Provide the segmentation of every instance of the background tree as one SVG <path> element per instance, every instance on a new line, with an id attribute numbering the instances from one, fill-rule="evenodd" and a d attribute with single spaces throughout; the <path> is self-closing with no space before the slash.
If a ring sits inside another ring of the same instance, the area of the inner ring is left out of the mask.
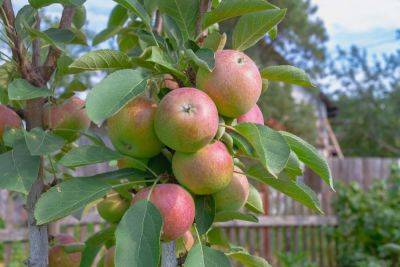
<path id="1" fill-rule="evenodd" d="M 400 51 L 385 55 L 381 58 L 369 57 L 366 51 L 357 47 L 353 47 L 348 50 L 338 49 L 338 56 L 331 60 L 330 69 L 332 75 L 329 80 L 332 95 L 339 109 L 338 116 L 332 120 L 334 130 L 338 137 L 345 156 L 365 156 L 398 157 L 400 153 L 400 117 Z"/>

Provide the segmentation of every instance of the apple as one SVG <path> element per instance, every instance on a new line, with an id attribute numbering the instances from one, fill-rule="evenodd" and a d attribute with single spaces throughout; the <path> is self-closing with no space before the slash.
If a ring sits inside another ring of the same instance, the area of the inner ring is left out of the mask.
<path id="1" fill-rule="evenodd" d="M 194 88 L 180 88 L 171 91 L 160 102 L 155 119 L 155 130 L 157 135 L 162 142 L 169 147 L 177 151 L 186 152 L 195 152 L 209 143 L 217 133 L 219 120 L 217 108 L 211 98 L 203 92 Z"/>

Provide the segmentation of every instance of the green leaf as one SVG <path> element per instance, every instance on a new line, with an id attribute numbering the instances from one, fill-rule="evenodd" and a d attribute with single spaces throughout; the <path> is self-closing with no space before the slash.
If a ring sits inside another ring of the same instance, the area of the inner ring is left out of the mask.
<path id="1" fill-rule="evenodd" d="M 45 132 L 40 128 L 34 128 L 29 132 L 25 132 L 25 140 L 31 155 L 47 155 L 52 153 L 62 148 L 65 142 L 64 139 L 49 132 Z"/>
<path id="2" fill-rule="evenodd" d="M 74 38 L 75 36 L 73 32 L 71 30 L 67 29 L 50 28 L 44 31 L 43 32 L 30 27 L 25 23 L 24 26 L 26 30 L 33 39 L 38 38 L 40 38 L 44 44 L 50 45 L 55 47 L 60 50 L 63 50 L 61 46 L 63 44 L 67 44 L 71 42 Z"/>
<path id="3" fill-rule="evenodd" d="M 284 137 L 289 145 L 291 150 L 295 153 L 300 161 L 301 161 L 322 178 L 324 182 L 330 186 L 334 190 L 333 180 L 330 168 L 325 158 L 321 155 L 319 153 L 316 149 L 305 141 L 298 137 L 290 133 L 282 131 L 281 133 Z"/>
<path id="4" fill-rule="evenodd" d="M 215 205 L 214 198 L 210 195 L 204 196 L 200 196 L 200 195 L 195 197 L 195 218 L 196 226 L 200 235 L 206 233 L 211 226 L 214 220 L 215 212 Z"/>
<path id="5" fill-rule="evenodd" d="M 122 28 L 119 26 L 117 27 L 109 27 L 103 30 L 99 33 L 93 38 L 92 45 L 95 46 L 111 38 L 116 35 L 120 32 Z"/>
<path id="6" fill-rule="evenodd" d="M 84 25 L 86 21 L 86 9 L 84 6 L 80 6 L 76 8 L 75 9 L 75 13 L 73 19 L 73 24 L 76 28 L 77 29 L 81 29 Z"/>
<path id="7" fill-rule="evenodd" d="M 89 267 L 93 266 L 94 261 L 96 257 L 96 256 L 104 244 L 114 239 L 115 226 L 110 227 L 102 230 L 94 234 L 85 241 L 85 245 L 81 258 L 80 267 Z"/>
<path id="8" fill-rule="evenodd" d="M 271 40 L 275 40 L 278 34 L 278 27 L 276 26 L 272 28 L 268 33 L 269 36 Z"/>
<path id="9" fill-rule="evenodd" d="M 35 23 L 35 17 L 37 14 L 37 10 L 35 9 L 30 5 L 26 5 L 20 9 L 17 14 L 15 20 L 15 27 L 18 34 L 24 38 L 27 34 L 24 28 L 25 24 L 29 26 L 29 27 L 33 27 Z"/>
<path id="10" fill-rule="evenodd" d="M 85 0 L 29 0 L 28 2 L 35 8 L 41 8 L 49 5 L 56 4 L 69 5 L 78 6 L 82 5 L 87 1 Z"/>
<path id="11" fill-rule="evenodd" d="M 276 176 L 284 169 L 288 160 L 290 153 L 290 149 L 288 145 L 285 140 L 279 132 L 275 131 L 268 127 L 263 125 L 254 124 L 248 123 L 242 123 L 234 127 L 253 147 L 258 158 L 264 167 L 265 166 L 270 173 Z"/>
<path id="12" fill-rule="evenodd" d="M 144 8 L 138 1 L 134 0 L 114 0 L 114 1 L 127 9 L 142 19 L 142 20 L 147 26 L 147 28 L 151 30 L 151 20 L 149 16 Z"/>
<path id="13" fill-rule="evenodd" d="M 123 168 L 125 169 L 120 169 L 108 172 L 106 172 L 98 174 L 92 176 L 80 177 L 75 177 L 78 179 L 90 179 L 103 180 L 109 182 L 122 180 L 120 179 L 126 179 L 130 181 L 141 181 L 147 178 L 154 177 L 148 173 L 137 169 L 129 168 Z"/>
<path id="14" fill-rule="evenodd" d="M 308 187 L 304 183 L 294 181 L 288 178 L 282 177 L 276 178 L 271 175 L 261 165 L 257 164 L 257 165 L 252 166 L 246 171 L 246 175 L 248 178 L 252 178 L 264 183 L 281 192 L 311 209 L 320 213 L 322 213 L 319 201 L 315 193 Z"/>
<path id="15" fill-rule="evenodd" d="M 7 152 L 0 155 L 0 188 L 2 188 L 27 194 L 36 178 L 37 178 L 40 164 L 40 156 L 31 156 L 27 147 L 24 139 L 20 138 L 13 142 L 13 150 Z"/>
<path id="16" fill-rule="evenodd" d="M 167 15 L 163 15 L 163 20 L 164 30 L 169 38 L 169 39 L 173 44 L 173 45 L 177 50 L 184 46 L 184 42 L 182 33 L 177 23 L 174 19 Z"/>
<path id="17" fill-rule="evenodd" d="M 128 14 L 127 9 L 120 5 L 116 5 L 112 10 L 108 21 L 107 28 L 117 27 L 119 26 L 123 26 L 125 22 L 126 22 L 128 18 Z"/>
<path id="18" fill-rule="evenodd" d="M 239 220 L 253 222 L 258 222 L 258 218 L 255 216 L 251 214 L 248 214 L 242 213 L 238 211 L 221 211 L 216 214 L 214 222 L 224 222 L 234 220 Z"/>
<path id="19" fill-rule="evenodd" d="M 18 139 L 24 139 L 24 130 L 22 129 L 10 128 L 6 128 L 4 133 L 3 134 L 3 144 L 9 147 L 13 147 L 16 142 L 20 140 Z"/>
<path id="20" fill-rule="evenodd" d="M 77 59 L 70 65 L 70 69 L 73 73 L 77 73 L 85 71 L 89 71 L 104 70 L 114 71 L 114 70 L 131 68 L 132 64 L 129 58 L 125 53 L 118 51 L 106 49 L 102 50 L 92 51 L 84 55 Z"/>
<path id="21" fill-rule="evenodd" d="M 200 243 L 197 243 L 189 252 L 185 261 L 184 266 L 191 267 L 229 267 L 231 266 L 228 258 L 221 252 L 217 250 L 211 248 Z"/>
<path id="22" fill-rule="evenodd" d="M 222 229 L 221 227 L 214 227 L 207 232 L 207 240 L 210 244 L 220 246 L 218 247 L 228 248 L 230 247 L 229 240 L 229 239 L 226 233 Z"/>
<path id="23" fill-rule="evenodd" d="M 253 185 L 249 184 L 249 195 L 245 207 L 246 205 L 246 208 L 253 212 L 260 214 L 264 214 L 264 208 L 262 199 L 260 194 L 256 188 Z"/>
<path id="24" fill-rule="evenodd" d="M 206 13 L 203 19 L 202 25 L 204 29 L 218 22 L 231 18 L 258 11 L 277 8 L 275 6 L 269 3 L 264 0 L 222 0 L 220 4 L 213 10 Z"/>
<path id="25" fill-rule="evenodd" d="M 160 249 L 161 251 L 160 241 L 161 231 L 163 223 L 161 215 L 157 208 L 150 202 L 146 200 L 141 200 L 129 208 L 118 225 L 115 236 L 116 236 L 116 245 L 115 264 L 119 267 L 140 267 L 144 266 L 149 267 L 157 267 L 160 260 Z"/>
<path id="26" fill-rule="evenodd" d="M 301 86 L 306 87 L 315 87 L 310 78 L 304 71 L 300 69 L 293 66 L 287 65 L 282 65 L 278 66 L 273 66 L 265 68 L 261 71 L 262 78 L 267 79 L 270 81 L 278 81 Z"/>
<path id="27" fill-rule="evenodd" d="M 93 88 L 87 96 L 86 107 L 87 113 L 90 119 L 97 124 L 101 124 L 104 120 L 118 112 L 125 104 L 144 92 L 147 84 L 147 78 L 143 77 L 140 71 L 127 69 L 128 70 L 120 70 L 113 73 L 104 79 Z"/>
<path id="28" fill-rule="evenodd" d="M 290 153 L 289 159 L 286 166 L 284 170 L 287 175 L 291 178 L 294 179 L 297 177 L 302 175 L 303 173 L 303 171 L 300 165 L 300 162 L 296 154 L 292 151 Z"/>
<path id="29" fill-rule="evenodd" d="M 42 88 L 36 87 L 27 82 L 26 80 L 22 79 L 16 79 L 9 84 L 8 89 L 8 93 L 9 99 L 14 100 L 27 100 L 42 97 L 47 97 L 52 95 L 50 90 L 46 88 Z"/>
<path id="30" fill-rule="evenodd" d="M 249 156 L 253 156 L 255 152 L 254 153 L 254 149 L 252 146 L 244 137 L 239 134 L 232 131 L 228 134 L 232 137 L 234 146 L 236 147 L 242 152 Z"/>
<path id="31" fill-rule="evenodd" d="M 82 146 L 74 148 L 67 153 L 67 154 L 63 156 L 59 162 L 59 164 L 63 165 L 67 167 L 75 167 L 104 162 L 113 160 L 117 160 L 123 157 L 122 155 L 117 152 L 110 149 L 104 146 L 94 145 L 85 145 L 87 146 Z"/>
<path id="32" fill-rule="evenodd" d="M 199 67 L 207 70 L 211 72 L 214 69 L 215 65 L 215 56 L 213 50 L 205 48 L 201 48 L 195 53 L 190 49 L 185 50 L 187 57 L 192 61 Z"/>
<path id="33" fill-rule="evenodd" d="M 250 47 L 257 43 L 260 39 L 264 37 L 266 33 L 270 31 L 274 27 L 284 18 L 286 11 L 285 9 L 273 9 L 269 10 L 261 11 L 258 12 L 247 14 L 241 17 L 237 23 L 234 29 L 232 37 L 232 45 L 234 49 L 239 50 L 245 50 Z"/>
<path id="34" fill-rule="evenodd" d="M 141 56 L 140 59 L 146 62 L 151 64 L 155 64 L 154 68 L 160 72 L 163 73 L 170 73 L 176 76 L 182 80 L 186 80 L 186 76 L 182 72 L 175 68 L 172 62 L 172 60 L 167 53 L 166 53 L 160 48 L 156 46 L 152 46 L 147 48 L 146 49 Z"/>
<path id="35" fill-rule="evenodd" d="M 207 48 L 212 50 L 215 51 L 222 50 L 225 46 L 227 38 L 227 36 L 225 33 L 221 34 L 218 32 L 215 32 L 211 33 L 206 37 L 202 46 L 204 47 L 202 48 Z"/>
<path id="36" fill-rule="evenodd" d="M 174 19 L 181 31 L 184 40 L 192 39 L 193 40 L 196 36 L 196 21 L 198 17 L 199 13 L 199 6 L 200 0 L 189 0 L 191 1 L 185 0 L 159 0 L 159 3 L 158 3 L 160 11 Z"/>
<path id="37" fill-rule="evenodd" d="M 231 258 L 240 263 L 245 267 L 272 267 L 266 260 L 260 257 L 252 255 L 245 251 L 231 251 L 233 252 L 228 252 L 227 255 Z"/>
<path id="38" fill-rule="evenodd" d="M 75 178 L 70 178 L 72 179 L 63 182 L 51 188 L 41 196 L 36 205 L 34 214 L 37 222 L 39 225 L 60 219 L 84 207 L 88 204 L 104 196 L 111 190 L 111 186 L 101 179 Z"/>

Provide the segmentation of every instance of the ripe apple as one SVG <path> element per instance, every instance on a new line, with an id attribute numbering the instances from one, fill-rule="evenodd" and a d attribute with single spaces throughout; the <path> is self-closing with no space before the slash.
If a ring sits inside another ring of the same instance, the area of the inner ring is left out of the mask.
<path id="1" fill-rule="evenodd" d="M 75 141 L 79 136 L 81 131 L 86 131 L 90 126 L 90 120 L 88 117 L 84 108 L 85 104 L 85 101 L 79 98 L 74 96 L 72 97 L 62 104 L 58 105 L 53 105 L 45 108 L 43 116 L 43 122 L 46 127 L 52 129 L 55 134 L 65 139 L 69 142 Z"/>
<path id="2" fill-rule="evenodd" d="M 115 148 L 122 153 L 133 157 L 142 158 L 150 158 L 160 153 L 163 147 L 163 145 L 157 137 L 154 130 L 154 119 L 157 107 L 157 104 L 153 101 L 144 97 L 137 97 L 126 105 L 116 114 L 107 120 L 108 134 Z"/>
<path id="3" fill-rule="evenodd" d="M 195 214 L 195 207 L 193 198 L 187 191 L 180 186 L 175 184 L 157 184 L 154 188 L 151 194 L 150 200 L 159 210 L 163 218 L 163 228 L 162 239 L 165 241 L 171 241 L 176 239 L 185 234 L 190 228 L 193 223 Z M 132 202 L 135 203 L 140 200 L 147 199 L 150 189 L 149 187 L 138 192 L 134 197 Z"/>
<path id="4" fill-rule="evenodd" d="M 212 98 L 216 105 L 220 114 L 231 118 L 235 118 L 249 111 L 256 103 L 261 95 L 262 87 L 262 79 L 259 71 L 256 65 L 248 56 L 241 52 L 233 50 L 224 50 L 215 52 L 215 67 L 212 72 L 200 68 L 196 76 L 197 83 L 197 87 L 205 92 Z"/>
<path id="5" fill-rule="evenodd" d="M 236 211 L 243 207 L 247 200 L 249 193 L 249 183 L 246 176 L 239 173 L 243 173 L 242 170 L 235 166 L 233 176 L 231 181 L 228 186 L 213 195 L 215 202 L 217 212 L 218 211 Z"/>
<path id="6" fill-rule="evenodd" d="M 118 194 L 116 193 L 109 196 L 105 197 L 102 201 L 97 204 L 97 209 L 99 214 L 102 218 L 108 222 L 112 223 L 116 223 L 120 221 L 126 210 L 128 209 L 130 205 L 129 201 L 124 198 L 123 198 Z"/>
<path id="7" fill-rule="evenodd" d="M 229 184 L 232 178 L 233 172 L 233 159 L 225 146 L 221 141 L 217 141 L 212 143 L 193 153 L 176 152 L 173 157 L 172 162 L 173 173 L 178 181 L 192 192 L 196 194 L 203 195 L 212 194 L 221 190 Z"/>
<path id="8" fill-rule="evenodd" d="M 67 253 L 62 246 L 72 244 L 77 242 L 72 236 L 65 234 L 60 234 L 54 237 L 55 245 L 49 249 L 49 267 L 79 267 L 81 258 L 81 252 Z"/>
<path id="9" fill-rule="evenodd" d="M 170 91 L 160 102 L 155 119 L 155 131 L 160 140 L 169 147 L 175 150 L 183 152 L 195 152 L 209 143 L 217 133 L 219 120 L 217 108 L 211 98 L 203 92 L 194 88 L 181 88 Z"/>
<path id="10" fill-rule="evenodd" d="M 5 128 L 19 128 L 21 125 L 21 120 L 19 116 L 11 109 L 4 105 L 0 104 L 0 142 L 2 142 L 2 138 L 4 133 Z"/>
<path id="11" fill-rule="evenodd" d="M 258 105 L 254 105 L 248 112 L 242 115 L 237 118 L 237 123 L 243 123 L 245 122 L 259 124 L 264 125 L 264 119 L 263 114 Z"/>

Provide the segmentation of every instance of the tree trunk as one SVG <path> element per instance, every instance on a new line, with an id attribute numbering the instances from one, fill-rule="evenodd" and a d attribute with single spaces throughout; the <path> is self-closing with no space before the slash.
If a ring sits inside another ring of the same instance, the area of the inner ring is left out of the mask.
<path id="1" fill-rule="evenodd" d="M 164 267 L 176 267 L 177 265 L 177 260 L 175 254 L 175 243 L 173 240 L 172 242 L 166 243 L 162 243 L 162 262 L 161 266 Z"/>
<path id="2" fill-rule="evenodd" d="M 28 221 L 29 238 L 30 248 L 29 246 L 30 256 L 26 264 L 31 267 L 44 267 L 48 266 L 48 229 L 47 225 L 38 226 L 34 217 L 34 209 L 37 201 L 43 192 L 45 187 L 43 179 L 44 172 L 43 165 L 43 159 L 41 159 L 39 171 L 37 179 L 32 186 L 28 195 L 27 201 Z M 40 99 L 28 100 L 25 112 L 25 117 L 28 130 L 38 127 L 42 127 L 42 119 L 44 99 L 38 98 Z"/>

